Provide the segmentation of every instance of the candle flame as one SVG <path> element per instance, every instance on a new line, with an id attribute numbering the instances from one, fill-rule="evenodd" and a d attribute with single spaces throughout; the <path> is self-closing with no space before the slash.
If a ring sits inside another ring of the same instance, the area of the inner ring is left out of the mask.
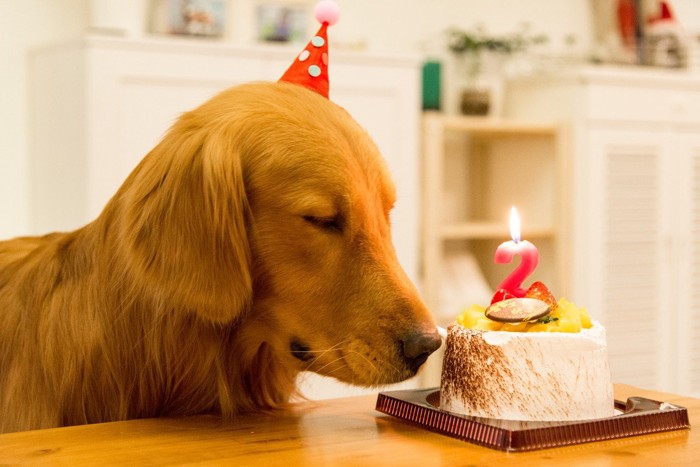
<path id="1" fill-rule="evenodd" d="M 511 238 L 516 243 L 520 242 L 521 238 L 521 228 L 520 219 L 517 211 L 514 205 L 511 209 L 509 222 Z"/>

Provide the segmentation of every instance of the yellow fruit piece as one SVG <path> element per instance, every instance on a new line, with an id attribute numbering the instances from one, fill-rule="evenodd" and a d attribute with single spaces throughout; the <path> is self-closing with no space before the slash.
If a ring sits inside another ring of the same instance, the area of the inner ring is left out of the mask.
<path id="1" fill-rule="evenodd" d="M 461 325 L 467 328 L 473 329 L 478 319 L 485 318 L 484 311 L 485 313 L 485 308 L 478 305 L 472 305 L 457 316 L 457 322 Z"/>
<path id="2" fill-rule="evenodd" d="M 502 327 L 501 328 L 502 331 L 515 332 L 523 332 L 525 331 L 528 324 L 528 322 L 523 322 L 519 323 L 503 323 Z"/>
<path id="3" fill-rule="evenodd" d="M 592 326 L 592 322 L 590 316 L 587 311 L 588 310 L 585 307 L 579 308 L 580 315 L 581 321 L 581 326 L 584 328 L 591 328 Z"/>
<path id="4" fill-rule="evenodd" d="M 558 328 L 559 332 L 576 333 L 580 331 L 581 329 L 580 321 L 567 319 L 559 320 Z"/>
<path id="5" fill-rule="evenodd" d="M 532 324 L 527 328 L 526 332 L 548 332 L 550 327 L 548 324 L 538 323 L 534 324 Z"/>
<path id="6" fill-rule="evenodd" d="M 477 321 L 475 325 L 472 329 L 487 331 L 496 331 L 501 330 L 503 323 L 497 322 L 487 318 L 483 317 Z"/>

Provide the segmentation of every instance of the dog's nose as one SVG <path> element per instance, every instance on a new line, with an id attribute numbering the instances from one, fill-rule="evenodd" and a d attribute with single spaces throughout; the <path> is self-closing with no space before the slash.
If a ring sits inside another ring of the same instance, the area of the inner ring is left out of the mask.
<path id="1" fill-rule="evenodd" d="M 407 336 L 402 342 L 402 348 L 404 356 L 410 368 L 416 373 L 419 368 L 427 359 L 429 355 L 440 347 L 441 343 L 441 339 L 437 331 L 430 333 L 414 333 Z"/>

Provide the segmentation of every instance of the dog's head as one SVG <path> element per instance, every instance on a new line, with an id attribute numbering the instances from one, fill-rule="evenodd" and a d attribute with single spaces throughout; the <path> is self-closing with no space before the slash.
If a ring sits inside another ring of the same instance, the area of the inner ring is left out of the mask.
<path id="1" fill-rule="evenodd" d="M 168 213 L 159 215 L 160 225 L 145 229 L 143 222 L 131 226 L 144 237 L 170 229 L 174 244 L 158 246 L 194 269 L 186 274 L 193 286 L 176 278 L 171 261 L 141 247 L 150 260 L 144 262 L 144 280 L 172 276 L 165 294 L 209 320 L 222 323 L 237 322 L 269 347 L 284 364 L 299 370 L 307 369 L 351 383 L 369 385 L 396 382 L 411 376 L 440 343 L 432 317 L 396 259 L 391 237 L 390 212 L 396 200 L 394 187 L 379 151 L 365 131 L 343 109 L 299 85 L 281 83 L 240 85 L 223 93 L 183 117 L 137 172 L 159 172 L 148 165 L 169 164 L 163 175 L 140 188 L 133 215 L 144 217 L 154 190 L 169 192 L 172 199 Z M 187 181 L 179 182 L 166 174 L 185 170 Z M 156 161 L 166 150 L 177 153 L 166 162 Z"/>

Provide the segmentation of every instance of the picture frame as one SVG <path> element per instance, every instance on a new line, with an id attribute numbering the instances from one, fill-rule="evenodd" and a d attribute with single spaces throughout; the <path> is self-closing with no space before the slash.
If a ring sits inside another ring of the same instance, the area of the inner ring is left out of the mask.
<path id="1" fill-rule="evenodd" d="M 151 23 L 150 32 L 158 34 L 166 34 L 215 38 L 224 36 L 226 29 L 226 0 L 151 0 Z"/>
<path id="2" fill-rule="evenodd" d="M 262 1 L 257 3 L 255 12 L 256 16 L 256 33 L 258 41 L 268 42 L 297 43 L 305 41 L 308 37 L 309 23 L 311 15 L 308 4 L 301 2 L 273 1 Z"/>

